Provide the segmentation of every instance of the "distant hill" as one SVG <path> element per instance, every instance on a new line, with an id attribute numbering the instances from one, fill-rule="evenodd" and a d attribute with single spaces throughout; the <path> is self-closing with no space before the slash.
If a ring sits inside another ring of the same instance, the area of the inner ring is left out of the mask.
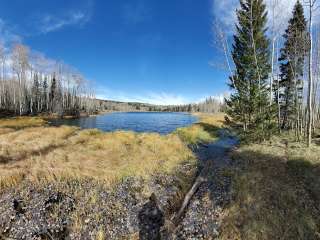
<path id="1" fill-rule="evenodd" d="M 215 99 L 211 97 L 200 103 L 189 104 L 181 105 L 157 105 L 145 103 L 133 102 L 123 102 L 119 101 L 105 100 L 97 99 L 99 108 L 100 111 L 136 111 L 147 112 L 151 111 L 160 112 L 209 112 L 215 113 L 220 111 L 223 105 L 222 103 Z"/>

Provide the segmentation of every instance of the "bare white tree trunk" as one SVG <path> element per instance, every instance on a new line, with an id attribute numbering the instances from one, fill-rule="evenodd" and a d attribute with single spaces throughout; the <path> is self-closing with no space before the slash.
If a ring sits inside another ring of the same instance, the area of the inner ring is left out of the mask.
<path id="1" fill-rule="evenodd" d="M 313 28 L 312 30 L 313 24 L 313 9 L 316 2 L 316 0 L 310 0 L 308 1 L 309 15 L 309 43 L 308 72 L 308 79 L 309 77 L 308 86 L 308 113 L 307 134 L 307 141 L 308 147 L 310 147 L 312 140 L 312 118 L 313 120 L 312 114 L 313 116 L 312 103 L 313 83 L 313 65 L 312 67 L 313 61 Z"/>

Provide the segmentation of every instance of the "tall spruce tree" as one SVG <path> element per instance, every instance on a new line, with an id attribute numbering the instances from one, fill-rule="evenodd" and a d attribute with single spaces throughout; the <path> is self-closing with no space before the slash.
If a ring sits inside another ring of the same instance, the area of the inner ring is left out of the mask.
<path id="1" fill-rule="evenodd" d="M 272 128 L 272 113 L 268 98 L 268 89 L 269 87 L 268 80 L 271 69 L 270 62 L 269 41 L 266 35 L 267 14 L 266 7 L 262 0 L 240 0 L 240 8 L 237 12 L 238 23 L 236 26 L 236 33 L 234 36 L 234 41 L 232 55 L 235 65 L 235 70 L 234 75 L 230 77 L 231 82 L 230 86 L 233 91 L 231 95 L 230 99 L 226 100 L 227 106 L 227 112 L 230 118 L 230 122 L 236 124 L 241 123 L 245 135 L 253 140 L 262 140 L 268 137 Z"/>
<path id="2" fill-rule="evenodd" d="M 279 60 L 281 62 L 280 66 L 281 76 L 280 86 L 283 90 L 281 97 L 281 103 L 282 129 L 294 128 L 292 127 L 298 128 L 301 123 L 303 91 L 303 71 L 306 53 L 307 27 L 307 22 L 304 16 L 304 12 L 303 7 L 299 0 L 298 0 L 293 11 L 293 17 L 289 20 L 289 24 L 283 36 L 285 40 L 284 46 L 281 50 L 281 55 Z"/>
<path id="3" fill-rule="evenodd" d="M 52 79 L 51 84 L 49 96 L 50 107 L 50 111 L 53 112 L 54 110 L 55 105 L 57 98 L 57 84 L 55 76 L 55 74 L 54 74 Z"/>
<path id="4" fill-rule="evenodd" d="M 42 95 L 43 102 L 42 111 L 43 111 L 47 112 L 49 109 L 49 105 L 48 101 L 49 103 L 48 99 L 49 101 L 48 94 L 48 87 L 47 76 L 45 76 L 43 82 L 43 87 L 42 85 L 43 93 L 43 97 Z"/>

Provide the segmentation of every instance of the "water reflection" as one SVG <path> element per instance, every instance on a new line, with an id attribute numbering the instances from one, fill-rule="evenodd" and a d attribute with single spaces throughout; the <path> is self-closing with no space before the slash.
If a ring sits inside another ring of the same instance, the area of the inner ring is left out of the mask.
<path id="1" fill-rule="evenodd" d="M 102 115 L 77 119 L 63 119 L 51 120 L 50 125 L 54 126 L 67 125 L 72 126 L 76 126 L 85 129 L 96 128 L 106 132 L 120 130 L 129 130 L 139 132 L 156 132 L 162 134 L 167 134 L 174 131 L 175 129 L 193 124 L 197 121 L 196 117 L 189 114 L 183 113 L 151 113 L 131 112 L 126 113 L 113 113 Z"/>

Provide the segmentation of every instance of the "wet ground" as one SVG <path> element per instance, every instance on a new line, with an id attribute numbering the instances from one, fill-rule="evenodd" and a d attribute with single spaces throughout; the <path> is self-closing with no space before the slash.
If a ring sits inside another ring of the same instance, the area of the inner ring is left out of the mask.
<path id="1" fill-rule="evenodd" d="M 208 145 L 201 145 L 196 151 L 200 161 L 200 170 L 205 180 L 200 186 L 198 190 L 192 198 L 188 206 L 185 211 L 185 213 L 175 230 L 172 239 L 216 239 L 219 235 L 219 230 L 224 206 L 229 203 L 230 199 L 229 189 L 231 180 L 227 168 L 231 166 L 231 161 L 227 152 L 237 145 L 238 141 L 235 137 L 231 136 L 227 131 L 221 131 L 219 140 Z"/>

